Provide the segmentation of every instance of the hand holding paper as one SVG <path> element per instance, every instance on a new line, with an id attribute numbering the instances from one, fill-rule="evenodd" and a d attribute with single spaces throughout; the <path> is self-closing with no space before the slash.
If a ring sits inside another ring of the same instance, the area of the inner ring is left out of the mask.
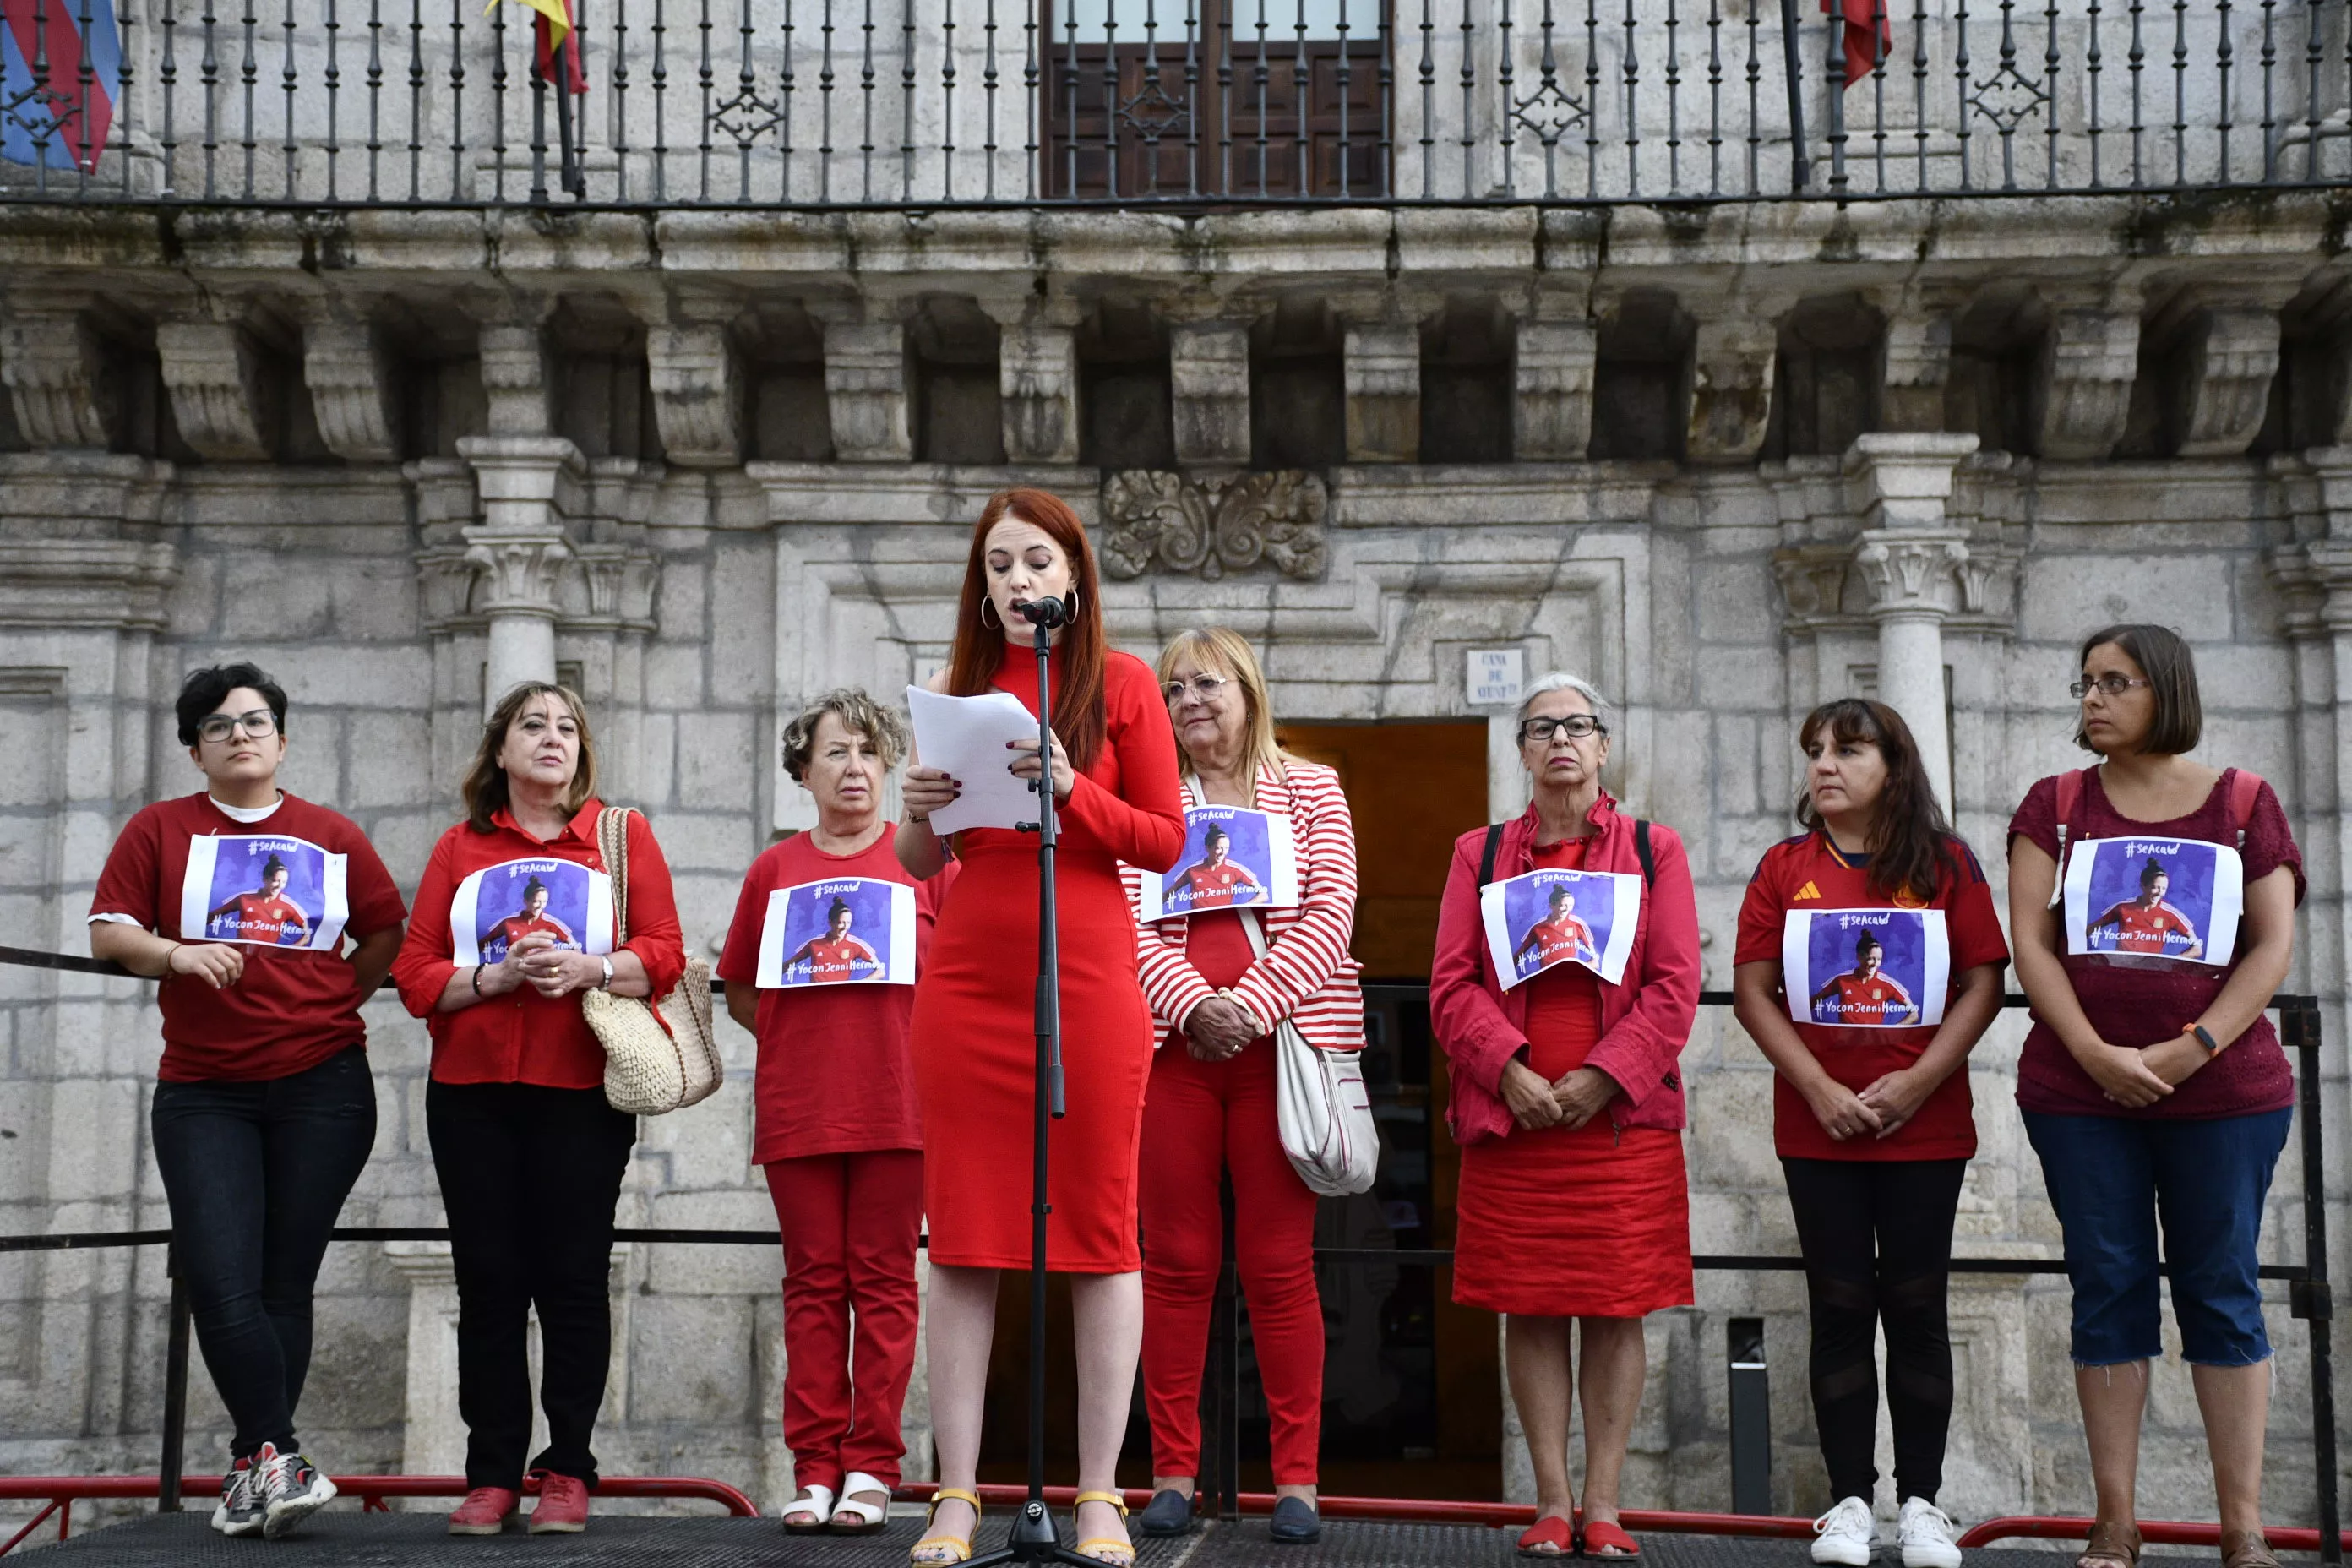
<path id="1" fill-rule="evenodd" d="M 1038 799 L 1027 783 L 1012 775 L 1010 742 L 1037 741 L 1038 721 L 1011 694 L 998 691 L 970 698 L 941 695 L 910 685 L 906 691 L 918 754 L 924 767 L 942 770 L 960 782 L 961 792 L 952 805 L 930 813 L 930 827 L 941 836 L 974 827 L 1011 828 L 1038 819 Z"/>

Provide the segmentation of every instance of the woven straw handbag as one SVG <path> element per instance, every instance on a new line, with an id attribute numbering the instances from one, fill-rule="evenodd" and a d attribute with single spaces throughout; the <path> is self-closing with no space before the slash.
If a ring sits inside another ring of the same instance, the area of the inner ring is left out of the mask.
<path id="1" fill-rule="evenodd" d="M 608 1103 L 616 1110 L 637 1115 L 661 1115 L 698 1102 L 717 1091 L 724 1074 L 714 1035 L 709 966 L 692 957 L 672 994 L 657 1000 L 619 996 L 600 989 L 580 994 L 583 1016 L 606 1054 L 604 1086 Z M 627 807 L 606 807 L 599 813 L 597 839 L 614 890 L 616 946 L 627 936 Z"/>

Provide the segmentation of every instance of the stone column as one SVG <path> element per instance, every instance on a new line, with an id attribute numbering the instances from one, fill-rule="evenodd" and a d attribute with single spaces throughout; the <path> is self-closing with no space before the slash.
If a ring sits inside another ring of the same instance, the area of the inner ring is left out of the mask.
<path id="1" fill-rule="evenodd" d="M 1878 631 L 1878 699 L 1902 714 L 1915 734 L 1925 767 L 1948 812 L 1952 802 L 1949 731 L 1942 635 L 1943 622 L 1962 605 L 1961 569 L 1969 558 L 1965 531 L 1950 526 L 1946 512 L 1957 466 L 1979 445 L 1973 435 L 1872 433 L 1859 437 L 1847 454 L 1844 469 L 1850 503 L 1866 522 L 1854 548 L 1853 563 L 1871 595 L 1869 614 Z"/>
<path id="2" fill-rule="evenodd" d="M 558 578 L 573 553 L 564 523 L 577 510 L 584 464 L 572 442 L 556 437 L 488 436 L 461 438 L 459 453 L 474 469 L 482 508 L 482 521 L 463 529 L 467 562 L 479 572 L 471 609 L 488 618 L 488 644 L 482 697 L 486 713 L 511 686 L 526 680 L 552 681 L 556 674 L 555 633 Z"/>
<path id="3" fill-rule="evenodd" d="M 1177 322 L 1171 328 L 1171 370 L 1175 454 L 1180 464 L 1232 465 L 1247 463 L 1251 453 L 1249 327 L 1233 320 Z"/>

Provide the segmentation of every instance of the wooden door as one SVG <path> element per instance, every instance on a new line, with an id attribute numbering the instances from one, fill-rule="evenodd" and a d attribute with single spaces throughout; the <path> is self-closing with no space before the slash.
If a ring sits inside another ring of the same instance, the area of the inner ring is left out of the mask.
<path id="1" fill-rule="evenodd" d="M 1383 89 L 1384 0 L 1061 0 L 1050 11 L 1040 88 L 1046 99 L 1045 188 L 1050 195 L 1080 197 L 1269 198 L 1386 195 L 1386 93 Z"/>

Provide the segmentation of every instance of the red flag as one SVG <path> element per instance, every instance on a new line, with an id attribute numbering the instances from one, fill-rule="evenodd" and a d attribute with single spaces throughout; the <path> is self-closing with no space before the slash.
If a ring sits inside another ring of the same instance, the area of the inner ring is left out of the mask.
<path id="1" fill-rule="evenodd" d="M 1837 9 L 1843 18 L 1843 41 L 1845 66 L 1843 85 L 1847 87 L 1870 75 L 1879 60 L 1892 54 L 1893 37 L 1887 13 L 1887 0 L 1840 0 Z M 1832 0 L 1821 0 L 1822 13 L 1832 12 Z"/>
<path id="2" fill-rule="evenodd" d="M 574 34 L 571 0 L 517 0 L 535 13 L 534 29 L 537 62 L 541 79 L 553 83 L 557 79 L 553 60 L 556 49 L 569 44 L 563 50 L 565 89 L 573 95 L 584 94 L 587 84 L 581 60 L 581 45 Z M 500 0 L 488 0 L 484 15 L 495 10 Z"/>

